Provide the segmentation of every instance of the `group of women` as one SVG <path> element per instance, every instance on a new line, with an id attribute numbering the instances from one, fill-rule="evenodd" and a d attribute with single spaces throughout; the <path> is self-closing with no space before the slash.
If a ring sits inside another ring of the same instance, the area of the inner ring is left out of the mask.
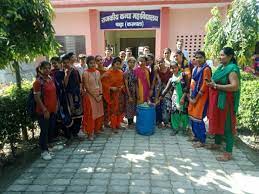
<path id="1" fill-rule="evenodd" d="M 37 78 L 34 84 L 34 91 L 39 117 L 39 124 L 41 129 L 40 142 L 44 159 L 51 159 L 48 149 L 48 139 L 51 140 L 53 135 L 55 119 L 60 120 L 64 127 L 66 136 L 69 140 L 77 137 L 80 127 L 87 135 L 89 140 L 94 140 L 94 137 L 108 127 L 116 134 L 120 128 L 123 118 L 127 118 L 128 128 L 133 128 L 134 124 L 133 120 L 136 112 L 137 104 L 154 103 L 156 107 L 156 121 L 159 128 L 172 128 L 171 135 L 175 135 L 179 132 L 184 132 L 191 126 L 193 136 L 194 148 L 204 147 L 211 149 L 219 149 L 224 134 L 226 141 L 226 152 L 216 159 L 226 162 L 232 158 L 233 138 L 236 131 L 235 118 L 238 109 L 240 93 L 240 73 L 234 55 L 233 48 L 225 47 L 220 54 L 221 64 L 213 74 L 210 67 L 206 63 L 206 57 L 204 51 L 196 51 L 194 60 L 188 62 L 181 50 L 172 51 L 168 48 L 164 49 L 163 57 L 156 59 L 149 53 L 140 56 L 136 60 L 132 55 L 130 48 L 120 53 L 119 57 L 111 58 L 110 49 L 106 49 L 107 58 L 103 58 L 99 55 L 95 56 L 80 57 L 81 65 L 88 64 L 81 74 L 75 66 L 76 57 L 72 52 L 62 56 L 61 62 L 58 57 L 51 59 L 51 64 L 45 61 L 41 63 L 38 69 Z M 215 144 L 205 144 L 206 138 L 205 117 L 209 118 L 209 133 L 215 135 Z"/>

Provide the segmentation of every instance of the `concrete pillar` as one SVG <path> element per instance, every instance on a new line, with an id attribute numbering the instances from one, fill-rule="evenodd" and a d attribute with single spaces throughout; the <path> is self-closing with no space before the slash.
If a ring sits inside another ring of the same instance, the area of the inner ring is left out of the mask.
<path id="1" fill-rule="evenodd" d="M 86 54 L 90 55 L 96 55 L 98 51 L 98 32 L 100 27 L 97 25 L 99 24 L 98 17 L 99 12 L 95 9 L 90 9 L 89 12 L 89 35 L 90 35 L 88 39 L 88 43 L 86 44 L 90 44 L 87 46 L 89 53 Z"/>
<path id="2" fill-rule="evenodd" d="M 158 57 L 162 56 L 162 53 L 163 49 L 169 46 L 169 27 L 170 23 L 169 22 L 170 12 L 170 8 L 168 7 L 162 7 L 160 13 L 160 29 L 157 29 L 156 32 L 156 57 Z"/>

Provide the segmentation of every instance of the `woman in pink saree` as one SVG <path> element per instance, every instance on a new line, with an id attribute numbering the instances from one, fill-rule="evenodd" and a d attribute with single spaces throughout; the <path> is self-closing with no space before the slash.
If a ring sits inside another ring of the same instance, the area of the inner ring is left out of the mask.
<path id="1" fill-rule="evenodd" d="M 134 69 L 134 73 L 137 79 L 137 103 L 139 104 L 143 104 L 141 103 L 147 102 L 150 100 L 149 97 L 150 85 L 149 70 L 147 67 L 147 58 L 144 56 L 139 56 L 138 60 L 138 64 L 136 68 Z"/>

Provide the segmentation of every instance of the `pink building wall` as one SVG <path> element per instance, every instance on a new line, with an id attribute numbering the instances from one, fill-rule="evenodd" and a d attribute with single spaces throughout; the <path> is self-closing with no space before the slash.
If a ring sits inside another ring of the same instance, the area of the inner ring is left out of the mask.
<path id="1" fill-rule="evenodd" d="M 205 26 L 211 17 L 211 13 L 210 13 L 212 8 L 197 8 L 195 9 L 171 9 L 170 12 L 170 18 L 169 35 L 169 48 L 176 49 L 177 34 L 178 35 L 205 35 Z M 221 7 L 220 9 L 221 13 L 223 16 L 225 15 L 227 10 L 227 6 L 225 7 Z"/>
<path id="2" fill-rule="evenodd" d="M 156 29 L 156 55 L 159 56 L 162 52 L 163 48 L 168 47 L 175 50 L 176 38 L 177 35 L 205 34 L 205 25 L 211 16 L 210 12 L 211 8 L 178 9 L 174 9 L 167 7 L 162 7 L 161 10 L 161 25 L 160 29 Z M 100 30 L 99 19 L 100 15 L 98 10 L 94 9 L 90 9 L 84 11 L 76 12 L 72 12 L 72 10 L 68 12 L 56 12 L 56 16 L 53 22 L 53 25 L 56 31 L 56 35 L 84 35 L 86 44 L 86 52 L 88 55 L 93 54 L 103 54 L 105 45 L 104 40 L 104 30 Z M 224 14 L 226 12 L 227 6 L 221 8 Z"/>
<path id="3" fill-rule="evenodd" d="M 171 48 L 175 48 L 176 38 L 177 35 L 181 35 L 198 34 L 204 33 L 204 27 L 207 21 L 209 20 L 210 16 L 210 9 L 183 9 L 179 10 L 171 10 L 170 13 L 170 24 L 169 29 L 170 33 L 169 40 L 169 47 Z"/>
<path id="4" fill-rule="evenodd" d="M 81 35 L 85 36 L 86 47 L 86 51 L 88 54 L 91 50 L 92 49 L 88 46 L 90 42 L 90 38 L 89 21 L 89 11 L 86 11 L 82 12 L 67 12 L 61 13 L 57 12 L 55 15 L 55 17 L 53 23 L 54 28 L 56 32 L 56 35 L 64 36 L 67 35 Z"/>

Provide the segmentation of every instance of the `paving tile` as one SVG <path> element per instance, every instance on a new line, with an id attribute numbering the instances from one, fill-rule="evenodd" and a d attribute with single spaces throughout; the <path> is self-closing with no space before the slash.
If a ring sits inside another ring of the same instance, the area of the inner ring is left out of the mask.
<path id="1" fill-rule="evenodd" d="M 51 184 L 54 185 L 69 185 L 71 180 L 72 179 L 56 179 L 52 181 Z"/>
<path id="2" fill-rule="evenodd" d="M 87 188 L 87 192 L 106 192 L 107 190 L 106 186 L 88 186 Z"/>
<path id="3" fill-rule="evenodd" d="M 129 188 L 130 193 L 150 193 L 151 192 L 151 188 L 147 186 L 132 186 L 132 184 Z"/>
<path id="4" fill-rule="evenodd" d="M 47 189 L 47 185 L 31 185 L 28 187 L 27 188 L 26 192 L 32 192 L 30 191 L 35 192 L 42 192 L 46 190 Z"/>
<path id="5" fill-rule="evenodd" d="M 126 173 L 128 174 L 116 173 L 112 173 L 112 174 L 111 178 L 114 179 L 129 179 L 130 178 L 130 174 Z"/>
<path id="6" fill-rule="evenodd" d="M 62 192 L 66 190 L 66 186 L 52 185 L 54 186 L 48 186 L 46 192 Z"/>
<path id="7" fill-rule="evenodd" d="M 93 178 L 92 180 L 91 178 L 90 185 L 104 185 L 102 186 L 108 185 L 109 181 L 108 177 L 107 179 L 105 179 Z"/>
<path id="8" fill-rule="evenodd" d="M 135 186 L 138 187 L 136 186 L 150 187 L 150 180 L 140 180 L 134 179 L 136 180 L 131 180 L 130 183 L 131 186 Z"/>
<path id="9" fill-rule="evenodd" d="M 129 190 L 129 187 L 128 186 L 118 185 L 110 185 L 108 188 L 108 193 L 113 194 L 119 193 L 118 194 L 120 193 L 123 194 L 123 193 L 127 194 Z"/>
<path id="10" fill-rule="evenodd" d="M 6 190 L 9 191 L 16 191 L 14 192 L 18 191 L 16 192 L 21 192 L 25 191 L 28 186 L 29 185 L 12 185 Z"/>
<path id="11" fill-rule="evenodd" d="M 156 133 L 151 136 L 142 136 L 138 134 L 133 130 L 120 131 L 119 134 L 110 136 L 110 132 L 108 129 L 105 134 L 98 136 L 94 142 L 82 141 L 84 142 L 75 142 L 69 147 L 55 153 L 53 160 L 47 162 L 40 159 L 37 160 L 20 175 L 4 193 L 69 193 L 108 194 L 174 194 L 178 193 L 203 194 L 207 193 L 211 194 L 218 193 L 256 193 L 259 182 L 259 167 L 247 159 L 245 154 L 239 149 L 234 148 L 234 160 L 225 163 L 216 161 L 217 153 L 202 149 L 193 149 L 191 143 L 186 141 L 187 137 L 179 135 L 171 138 L 169 130 L 156 129 Z M 228 192 L 225 187 L 231 188 Z"/>
<path id="12" fill-rule="evenodd" d="M 81 193 L 85 192 L 87 188 L 87 186 L 82 185 L 78 186 L 77 184 L 77 186 L 73 186 L 72 184 L 72 186 L 70 185 L 69 187 L 68 185 L 66 191 L 68 192 L 72 192 Z"/>
<path id="13" fill-rule="evenodd" d="M 89 185 L 90 181 L 90 179 L 82 178 L 81 179 L 77 178 L 73 178 L 70 183 L 70 185 Z"/>
<path id="14" fill-rule="evenodd" d="M 151 194 L 174 194 L 171 188 L 156 187 L 152 187 L 151 190 Z"/>
<path id="15" fill-rule="evenodd" d="M 168 180 L 169 181 L 163 180 L 165 181 L 157 180 L 152 180 L 151 183 L 152 187 L 165 188 L 172 188 L 171 182 Z"/>

